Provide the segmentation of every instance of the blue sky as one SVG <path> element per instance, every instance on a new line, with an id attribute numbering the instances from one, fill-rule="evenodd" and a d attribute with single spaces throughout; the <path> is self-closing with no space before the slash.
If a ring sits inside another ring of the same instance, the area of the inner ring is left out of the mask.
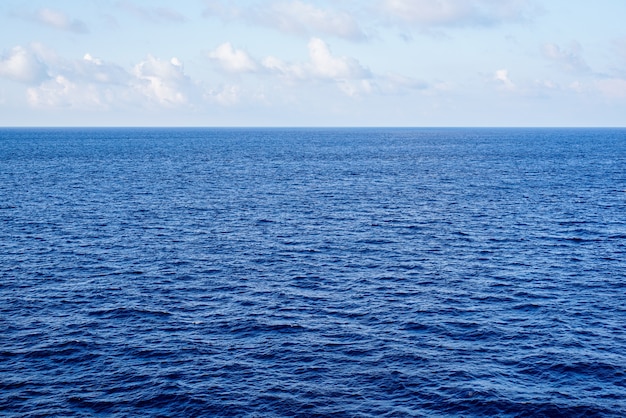
<path id="1" fill-rule="evenodd" d="M 182 0 L 174 1 L 144 0 L 3 0 L 0 5 L 0 125 L 5 126 L 418 126 L 626 126 L 626 0 L 320 0 Z"/>

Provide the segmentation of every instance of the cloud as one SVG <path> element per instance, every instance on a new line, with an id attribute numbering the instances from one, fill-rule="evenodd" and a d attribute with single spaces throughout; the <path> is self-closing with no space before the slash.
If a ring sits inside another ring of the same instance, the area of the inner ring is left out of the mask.
<path id="1" fill-rule="evenodd" d="M 176 58 L 166 60 L 150 55 L 127 69 L 86 52 L 81 59 L 68 59 L 57 56 L 55 52 L 40 45 L 34 45 L 29 48 L 16 47 L 0 61 L 0 75 L 30 84 L 26 92 L 29 104 L 34 107 L 45 108 L 65 107 L 87 109 L 194 108 L 211 103 L 222 106 L 233 106 L 247 103 L 270 104 L 266 93 L 274 91 L 287 92 L 293 88 L 317 88 L 324 84 L 334 87 L 344 94 L 353 97 L 376 94 L 400 94 L 414 90 L 428 89 L 428 85 L 412 78 L 394 74 L 380 75 L 373 73 L 353 57 L 334 54 L 328 44 L 319 38 L 312 37 L 307 44 L 308 59 L 297 62 L 287 62 L 272 56 L 257 61 L 245 51 L 236 48 L 229 42 L 225 42 L 208 54 L 223 71 L 222 80 L 218 80 L 211 86 L 205 87 L 191 79 L 185 72 L 182 62 Z M 242 83 L 237 85 L 237 75 L 246 72 L 252 74 Z"/>
<path id="2" fill-rule="evenodd" d="M 582 83 L 576 80 L 564 83 L 547 78 L 522 78 L 514 80 L 511 77 L 508 69 L 501 69 L 494 72 L 489 82 L 492 86 L 495 85 L 498 90 L 513 94 L 518 97 L 537 99 L 544 99 L 550 97 L 571 97 L 571 93 L 578 95 L 583 93 L 588 94 L 598 93 L 598 89 L 593 90 Z"/>
<path id="3" fill-rule="evenodd" d="M 376 33 L 376 24 L 399 26 L 403 37 L 407 40 L 411 39 L 410 28 L 416 27 L 424 31 L 455 27 L 482 27 L 530 21 L 541 11 L 534 0 L 368 0 L 360 2 L 343 0 L 342 2 L 293 0 L 277 0 L 267 1 L 251 0 L 245 1 L 205 0 L 204 17 L 221 19 L 225 21 L 239 21 L 249 24 L 267 27 L 289 34 L 306 37 L 331 36 L 356 41 L 370 40 Z M 371 26 L 365 28 L 357 17 L 367 18 Z"/>
<path id="4" fill-rule="evenodd" d="M 71 19 L 65 14 L 59 11 L 47 8 L 42 8 L 33 14 L 30 19 L 45 25 L 56 29 L 78 33 L 87 33 L 88 29 L 85 23 L 77 19 Z"/>
<path id="5" fill-rule="evenodd" d="M 136 64 L 129 71 L 115 64 L 106 62 L 88 53 L 78 60 L 70 60 L 60 59 L 48 51 L 47 71 L 50 76 L 27 89 L 27 98 L 30 106 L 43 108 L 70 107 L 98 109 L 157 106 L 167 108 L 192 106 L 200 100 L 202 95 L 201 90 L 184 72 L 183 64 L 176 58 L 169 60 L 163 60 L 150 56 Z"/>
<path id="6" fill-rule="evenodd" d="M 307 46 L 310 60 L 306 62 L 294 64 L 288 64 L 277 58 L 272 56 L 268 57 L 263 60 L 263 65 L 266 69 L 284 76 L 295 79 L 307 79 L 328 80 L 333 81 L 362 79 L 371 77 L 370 71 L 365 68 L 354 58 L 342 56 L 338 57 L 333 55 L 327 44 L 322 40 L 318 38 L 311 38 Z"/>
<path id="7" fill-rule="evenodd" d="M 372 95 L 402 95 L 417 90 L 425 90 L 429 88 L 429 84 L 415 79 L 397 74 L 378 75 L 372 74 L 367 78 L 345 79 L 337 80 L 337 85 L 343 93 L 351 97 L 356 97 Z"/>
<path id="8" fill-rule="evenodd" d="M 296 63 L 287 63 L 278 58 L 271 56 L 267 57 L 261 62 L 267 73 L 278 75 L 290 82 L 314 82 L 318 81 L 334 83 L 344 94 L 353 97 L 372 94 L 391 95 L 403 94 L 415 90 L 424 90 L 430 87 L 428 83 L 397 74 L 378 75 L 372 72 L 352 57 L 334 55 L 327 44 L 319 38 L 311 38 L 307 46 L 309 55 L 309 61 Z"/>
<path id="9" fill-rule="evenodd" d="M 360 65 L 358 61 L 349 57 L 334 57 L 325 42 L 318 38 L 312 38 L 308 44 L 309 55 L 311 62 L 311 73 L 316 77 L 328 79 L 360 79 L 367 78 L 371 76 L 370 72 Z"/>
<path id="10" fill-rule="evenodd" d="M 31 84 L 41 82 L 48 78 L 47 67 L 36 54 L 29 50 L 20 46 L 15 46 L 9 53 L 3 54 L 0 60 L 0 77 L 5 77 L 15 81 Z"/>
<path id="11" fill-rule="evenodd" d="M 305 66 L 301 64 L 289 64 L 278 58 L 273 56 L 269 56 L 262 60 L 262 66 L 266 69 L 271 73 L 280 75 L 287 79 L 292 80 L 304 80 L 307 76 Z"/>
<path id="12" fill-rule="evenodd" d="M 360 28 L 358 23 L 351 15 L 346 12 L 331 10 L 324 10 L 302 1 L 295 0 L 293 1 L 285 1 L 275 2 L 256 16 L 259 22 L 284 32 L 305 36 L 309 36 L 312 34 L 322 34 L 355 40 L 361 40 L 367 37 L 363 30 Z"/>
<path id="13" fill-rule="evenodd" d="M 493 77 L 494 81 L 498 84 L 501 89 L 511 91 L 515 90 L 516 86 L 510 78 L 509 74 L 507 69 L 500 69 L 495 72 Z"/>
<path id="14" fill-rule="evenodd" d="M 319 8 L 309 3 L 299 0 L 260 2 L 244 7 L 238 7 L 231 2 L 215 0 L 207 2 L 207 6 L 203 14 L 206 17 L 216 17 L 226 20 L 240 19 L 247 23 L 271 28 L 282 32 L 300 36 L 309 37 L 313 35 L 325 35 L 354 40 L 363 40 L 368 37 L 352 14 L 346 11 Z"/>
<path id="15" fill-rule="evenodd" d="M 38 85 L 30 87 L 27 91 L 28 102 L 34 107 L 50 108 L 59 107 L 72 107 L 105 109 L 122 101 L 127 95 L 128 87 L 132 77 L 129 73 L 119 66 L 105 62 L 88 53 L 80 60 L 68 60 L 60 59 L 52 52 L 42 46 L 38 46 L 43 56 L 47 56 L 48 62 L 48 72 L 53 75 Z"/>
<path id="16" fill-rule="evenodd" d="M 250 56 L 245 51 L 234 49 L 230 42 L 226 42 L 217 47 L 215 50 L 209 53 L 209 57 L 218 63 L 221 68 L 226 71 L 231 73 L 252 72 L 256 71 L 258 66 Z"/>
<path id="17" fill-rule="evenodd" d="M 581 82 L 577 81 L 573 81 L 568 85 L 568 89 L 576 93 L 582 93 L 585 91 L 585 87 Z"/>
<path id="18" fill-rule="evenodd" d="M 402 22 L 415 25 L 422 28 L 445 27 L 478 26 L 490 26 L 505 23 L 527 21 L 536 13 L 537 9 L 530 0 L 382 0 L 380 4 L 383 11 L 391 22 Z"/>
<path id="19" fill-rule="evenodd" d="M 277 77 L 288 84 L 314 82 L 328 82 L 335 83 L 340 90 L 349 95 L 354 96 L 358 92 L 369 92 L 373 90 L 371 78 L 373 74 L 352 57 L 334 55 L 327 44 L 319 38 L 310 38 L 307 45 L 309 60 L 304 62 L 288 63 L 274 56 L 268 56 L 258 62 L 248 55 L 245 51 L 234 48 L 230 42 L 225 42 L 209 53 L 209 57 L 216 62 L 223 71 L 230 74 L 251 73 L 263 78 Z M 220 90 L 211 92 L 211 97 L 223 104 L 233 104 L 239 102 L 240 92 L 229 85 Z"/>
<path id="20" fill-rule="evenodd" d="M 132 82 L 134 88 L 144 96 L 157 104 L 169 107 L 184 105 L 189 105 L 191 99 L 197 90 L 195 85 L 188 76 L 184 74 L 182 63 L 177 58 L 173 58 L 169 61 L 161 60 L 152 56 L 148 56 L 145 60 L 134 66 L 132 73 L 135 78 Z"/>
<path id="21" fill-rule="evenodd" d="M 567 72 L 589 72 L 590 68 L 582 57 L 582 48 L 580 44 L 575 41 L 571 43 L 570 48 L 566 49 L 562 49 L 557 44 L 550 43 L 545 44 L 543 48 L 543 55 L 554 62 Z"/>
<path id="22" fill-rule="evenodd" d="M 143 20 L 154 23 L 167 22 L 179 23 L 187 21 L 185 17 L 176 11 L 168 8 L 154 7 L 142 7 L 129 0 L 124 0 L 116 3 L 118 7 L 136 16 Z"/>
<path id="23" fill-rule="evenodd" d="M 224 85 L 216 89 L 213 89 L 208 92 L 208 98 L 213 100 L 222 106 L 232 106 L 237 104 L 240 102 L 243 92 L 241 86 L 237 85 L 227 84 L 229 85 Z"/>
<path id="24" fill-rule="evenodd" d="M 367 95 L 371 94 L 374 88 L 373 83 L 369 80 L 341 80 L 337 83 L 340 90 L 345 94 L 350 97 L 358 97 L 362 95 Z"/>
<path id="25" fill-rule="evenodd" d="M 78 84 L 61 75 L 44 82 L 37 87 L 32 87 L 27 90 L 27 98 L 32 107 L 64 107 L 99 108 L 106 107 L 107 102 L 111 102 L 112 98 L 107 99 L 105 94 L 99 90 L 96 86 L 89 84 Z"/>
<path id="26" fill-rule="evenodd" d="M 59 56 L 52 50 L 40 44 L 35 44 L 33 48 L 42 61 L 46 63 L 49 73 L 52 77 L 59 74 L 75 79 L 86 81 L 102 83 L 121 84 L 126 83 L 129 77 L 128 72 L 117 64 L 108 62 L 93 56 L 89 53 L 85 53 L 81 59 L 67 59 Z"/>
<path id="27" fill-rule="evenodd" d="M 102 61 L 101 59 L 95 58 L 90 54 L 86 53 L 83 58 L 83 60 L 77 61 L 74 66 L 75 74 L 84 80 L 96 83 L 107 84 L 113 84 L 122 85 L 128 83 L 131 77 L 122 67 Z"/>

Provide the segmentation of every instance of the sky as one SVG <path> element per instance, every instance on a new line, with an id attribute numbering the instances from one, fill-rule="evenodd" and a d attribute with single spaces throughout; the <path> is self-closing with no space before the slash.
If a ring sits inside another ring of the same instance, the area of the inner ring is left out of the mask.
<path id="1" fill-rule="evenodd" d="M 0 5 L 0 126 L 611 126 L 626 126 L 626 0 L 183 0 L 1 0 Z"/>

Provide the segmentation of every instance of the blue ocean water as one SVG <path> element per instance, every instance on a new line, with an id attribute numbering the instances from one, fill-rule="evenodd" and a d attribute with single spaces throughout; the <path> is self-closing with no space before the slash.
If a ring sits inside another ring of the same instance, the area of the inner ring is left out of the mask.
<path id="1" fill-rule="evenodd" d="M 88 416 L 304 416 L 372 417 L 503 416 L 527 417 L 626 416 L 626 129 L 0 129 L 0 415 L 8 417 Z"/>

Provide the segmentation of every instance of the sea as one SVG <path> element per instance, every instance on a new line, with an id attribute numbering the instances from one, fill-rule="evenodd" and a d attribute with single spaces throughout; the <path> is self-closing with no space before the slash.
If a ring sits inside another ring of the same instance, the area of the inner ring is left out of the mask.
<path id="1" fill-rule="evenodd" d="M 626 129 L 499 128 L 1 128 L 0 133 L 0 417 L 626 417 Z"/>

